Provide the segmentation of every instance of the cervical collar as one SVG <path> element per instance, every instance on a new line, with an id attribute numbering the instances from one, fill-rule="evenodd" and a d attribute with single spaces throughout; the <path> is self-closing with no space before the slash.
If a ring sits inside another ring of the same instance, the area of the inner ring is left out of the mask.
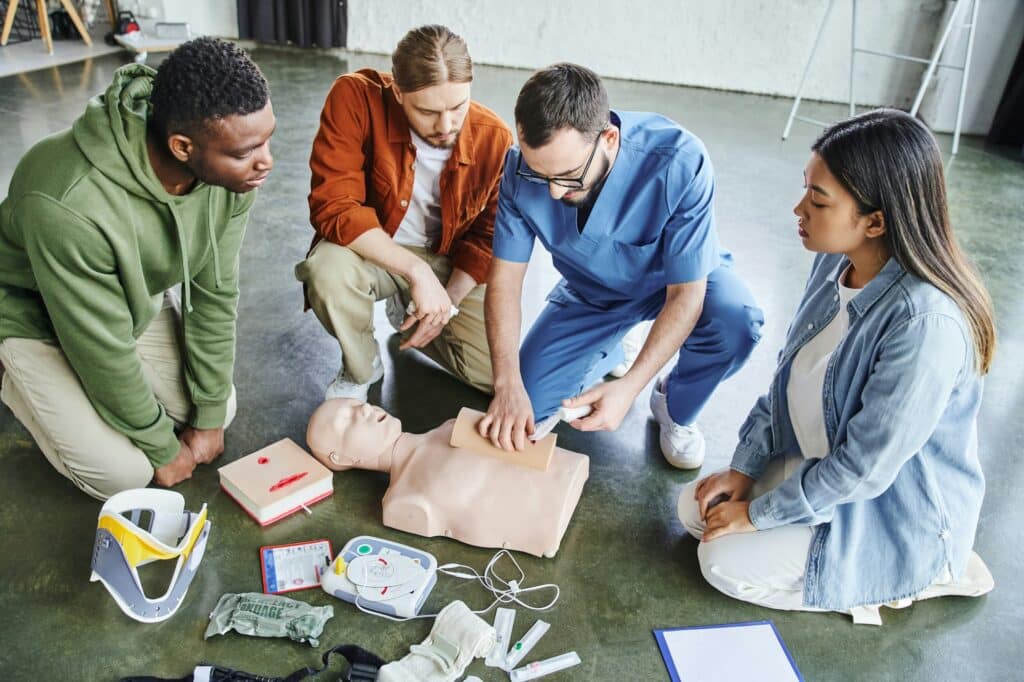
<path id="1" fill-rule="evenodd" d="M 210 528 L 205 503 L 199 513 L 185 512 L 183 495 L 172 491 L 152 489 L 135 489 L 119 493 L 107 500 L 100 512 L 93 551 L 90 581 L 101 581 L 126 615 L 141 622 L 159 622 L 172 616 L 181 604 L 203 556 Z M 154 561 L 178 559 L 168 590 L 156 599 L 147 598 L 136 568 Z"/>

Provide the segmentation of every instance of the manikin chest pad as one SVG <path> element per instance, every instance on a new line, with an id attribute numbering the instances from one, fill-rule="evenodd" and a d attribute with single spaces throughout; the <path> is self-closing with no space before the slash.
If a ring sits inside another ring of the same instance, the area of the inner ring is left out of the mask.
<path id="1" fill-rule="evenodd" d="M 210 530 L 206 505 L 198 513 L 184 512 L 184 497 L 177 492 L 154 489 L 135 489 L 119 493 L 107 500 L 100 512 L 93 551 L 91 581 L 101 581 L 127 616 L 142 622 L 159 622 L 172 616 L 180 606 L 204 554 Z M 161 560 L 177 560 L 168 589 L 162 596 L 152 599 L 146 596 L 138 571 L 139 566 Z"/>

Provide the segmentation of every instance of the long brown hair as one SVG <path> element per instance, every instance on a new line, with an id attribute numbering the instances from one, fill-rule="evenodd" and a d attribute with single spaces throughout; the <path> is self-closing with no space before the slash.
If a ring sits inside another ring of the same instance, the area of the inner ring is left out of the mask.
<path id="1" fill-rule="evenodd" d="M 990 370 L 996 344 L 996 336 L 992 301 L 979 275 L 955 238 L 949 218 L 941 153 L 932 134 L 921 122 L 899 110 L 879 109 L 843 121 L 827 129 L 811 147 L 822 158 L 832 173 L 856 200 L 861 216 L 881 210 L 887 227 L 884 237 L 892 255 L 905 270 L 937 287 L 954 301 L 969 324 L 973 336 L 978 371 L 983 375 Z"/>
<path id="2" fill-rule="evenodd" d="M 472 82 L 472 62 L 466 43 L 461 37 L 443 25 L 426 25 L 409 31 L 399 42 L 392 54 L 392 70 L 395 82 L 403 92 L 413 92 L 424 88 L 449 82 L 459 83 Z"/>

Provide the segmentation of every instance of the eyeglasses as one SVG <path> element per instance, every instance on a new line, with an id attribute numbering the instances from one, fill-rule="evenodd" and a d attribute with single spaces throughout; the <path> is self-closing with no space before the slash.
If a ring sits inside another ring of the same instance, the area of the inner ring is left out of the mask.
<path id="1" fill-rule="evenodd" d="M 522 170 L 523 164 L 522 154 L 520 153 L 515 173 L 518 177 L 522 177 L 526 181 L 537 184 L 552 184 L 571 189 L 582 189 L 584 186 L 584 179 L 595 156 L 602 134 L 598 134 L 591 152 L 581 173 L 577 178 L 570 178 L 550 177 L 537 174 L 529 170 Z"/>

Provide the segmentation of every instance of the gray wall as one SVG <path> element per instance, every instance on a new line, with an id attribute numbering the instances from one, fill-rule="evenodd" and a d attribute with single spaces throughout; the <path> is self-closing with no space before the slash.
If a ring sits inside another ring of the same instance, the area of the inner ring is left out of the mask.
<path id="1" fill-rule="evenodd" d="M 445 23 L 466 38 L 476 62 L 533 69 L 560 60 L 580 62 L 609 77 L 687 85 L 792 97 L 829 0 L 560 0 L 349 0 L 349 45 L 351 50 L 387 54 L 408 28 L 427 23 Z M 964 122 L 965 132 L 987 132 L 1024 32 L 1024 0 L 982 0 Z M 858 0 L 858 46 L 928 57 L 936 41 L 951 2 L 945 0 Z M 852 0 L 836 0 L 804 92 L 807 99 L 842 102 L 848 99 L 850 31 Z M 924 67 L 868 55 L 858 55 L 855 75 L 857 100 L 861 105 L 910 107 Z M 188 20 L 196 32 L 236 38 L 235 0 L 163 0 L 167 20 Z M 960 81 L 958 72 L 944 71 L 932 86 L 921 114 L 937 131 L 952 130 Z M 966 32 L 958 32 L 950 43 L 947 60 L 960 61 L 966 45 Z"/>

